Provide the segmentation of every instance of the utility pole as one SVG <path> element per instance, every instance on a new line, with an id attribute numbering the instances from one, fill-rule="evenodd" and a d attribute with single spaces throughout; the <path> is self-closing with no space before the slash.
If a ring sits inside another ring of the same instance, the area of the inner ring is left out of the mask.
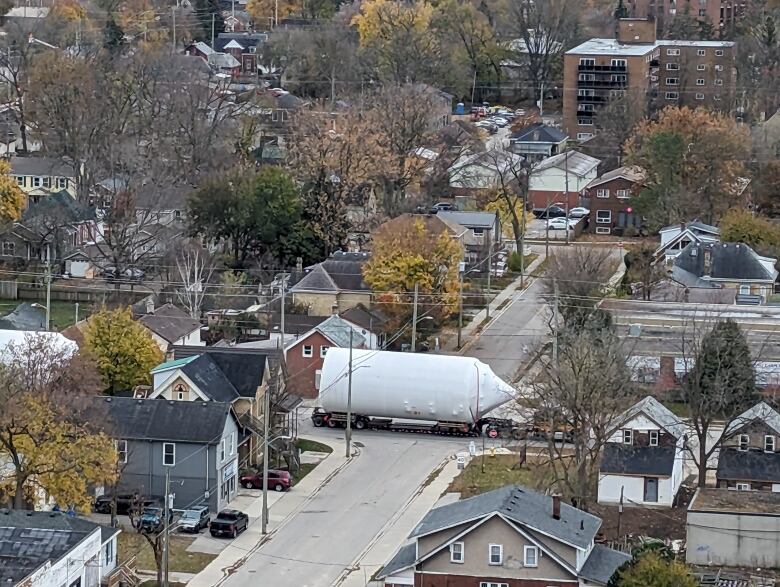
<path id="1" fill-rule="evenodd" d="M 553 322 L 552 326 L 553 328 L 553 362 L 557 369 L 559 364 L 558 357 L 558 324 L 559 302 L 559 292 L 557 279 L 553 279 L 554 287 L 554 299 Z"/>
<path id="2" fill-rule="evenodd" d="M 172 53 L 176 53 L 176 7 L 171 7 L 172 15 Z"/>
<path id="3" fill-rule="evenodd" d="M 74 324 L 79 322 L 79 304 L 77 301 L 75 304 L 75 320 Z"/>
<path id="4" fill-rule="evenodd" d="M 51 273 L 49 257 L 49 252 L 47 248 L 47 259 L 45 276 L 46 288 L 46 300 L 45 309 L 46 329 L 47 331 L 51 330 L 50 317 L 51 309 L 50 311 L 51 303 Z"/>
<path id="5" fill-rule="evenodd" d="M 472 88 L 471 97 L 471 102 L 472 106 L 474 105 L 475 91 L 477 75 L 477 71 L 475 66 Z"/>
<path id="6" fill-rule="evenodd" d="M 550 219 L 549 214 L 550 203 L 549 199 L 549 192 L 546 199 L 547 203 L 545 213 L 546 224 L 545 237 L 545 256 L 549 258 L 549 223 Z"/>
<path id="7" fill-rule="evenodd" d="M 164 521 L 163 540 L 163 576 L 162 587 L 168 587 L 169 583 L 169 540 L 170 530 L 169 526 L 170 506 L 170 466 L 166 466 L 165 483 Z"/>
<path id="8" fill-rule="evenodd" d="M 520 250 L 519 252 L 520 256 L 520 266 L 521 270 L 520 281 L 520 290 L 524 289 L 525 269 L 524 248 L 526 225 L 527 204 L 528 184 L 530 181 L 530 171 L 526 171 L 526 179 L 527 185 L 523 187 L 524 191 L 523 198 L 523 205 L 521 221 Z"/>
<path id="9" fill-rule="evenodd" d="M 461 262 L 459 269 L 459 310 L 458 319 L 457 342 L 457 348 L 460 349 L 462 342 L 463 309 L 463 287 L 465 268 L 465 263 Z"/>
<path id="10" fill-rule="evenodd" d="M 493 235 L 491 234 L 489 245 L 488 263 L 487 288 L 487 293 L 486 300 L 487 298 L 486 309 L 486 318 L 489 319 L 490 317 L 490 301 L 491 279 L 492 271 L 493 239 Z"/>
<path id="11" fill-rule="evenodd" d="M 212 13 L 211 32 L 211 47 L 214 48 L 215 44 L 215 13 Z"/>
<path id="12" fill-rule="evenodd" d="M 280 320 L 281 336 L 281 346 L 283 355 L 286 359 L 285 342 L 285 305 L 286 283 L 286 279 L 284 274 L 282 274 L 281 305 L 281 316 Z"/>
<path id="13" fill-rule="evenodd" d="M 543 116 L 543 112 L 544 90 L 544 82 L 540 82 L 540 98 L 538 106 L 539 106 L 539 115 L 541 119 Z"/>
<path id="14" fill-rule="evenodd" d="M 412 353 L 416 352 L 416 338 L 417 326 L 418 304 L 418 283 L 416 282 L 414 286 L 414 296 L 413 309 L 412 326 L 411 349 Z"/>
<path id="15" fill-rule="evenodd" d="M 350 326 L 349 356 L 348 379 L 347 415 L 345 442 L 346 440 L 345 458 L 349 459 L 351 456 L 351 441 L 352 425 L 351 421 L 352 415 L 352 409 L 351 405 L 352 399 L 352 386 L 353 364 L 353 330 Z"/>
<path id="16" fill-rule="evenodd" d="M 568 200 L 569 196 L 569 189 L 568 166 L 568 151 L 564 151 L 565 158 L 564 159 L 565 187 L 565 206 L 566 220 L 565 239 L 566 245 L 569 245 L 570 240 L 569 229 L 569 204 Z"/>
<path id="17" fill-rule="evenodd" d="M 275 0 L 274 9 L 274 28 L 278 27 L 278 0 Z"/>
<path id="18" fill-rule="evenodd" d="M 263 458 L 263 483 L 262 506 L 262 516 L 261 531 L 264 536 L 268 531 L 268 498 L 267 494 L 268 490 L 268 467 L 269 453 L 270 431 L 270 394 L 267 388 L 264 395 L 264 411 L 263 418 L 264 422 L 263 429 L 264 435 Z"/>
<path id="19" fill-rule="evenodd" d="M 617 526 L 616 539 L 620 541 L 621 531 L 621 520 L 623 512 L 624 494 L 624 486 L 621 486 L 621 491 L 619 505 L 617 521 Z"/>

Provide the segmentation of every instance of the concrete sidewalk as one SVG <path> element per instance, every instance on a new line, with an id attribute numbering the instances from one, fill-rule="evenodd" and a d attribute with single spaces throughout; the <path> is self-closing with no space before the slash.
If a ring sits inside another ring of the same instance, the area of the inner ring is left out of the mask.
<path id="1" fill-rule="evenodd" d="M 268 540 L 272 538 L 274 533 L 288 521 L 303 509 L 313 496 L 335 476 L 353 461 L 344 457 L 341 442 L 337 445 L 330 440 L 319 438 L 317 440 L 331 447 L 334 451 L 287 493 L 268 492 L 269 512 L 268 534 L 264 536 L 261 531 L 262 493 L 258 491 L 256 496 L 241 495 L 241 503 L 246 503 L 242 510 L 251 518 L 249 528 L 235 539 L 227 543 L 216 558 L 202 571 L 193 577 L 187 584 L 192 587 L 215 587 Z M 216 541 L 224 543 L 225 539 L 216 539 L 207 534 L 199 537 L 198 541 Z M 359 456 L 359 449 L 354 449 L 353 458 Z M 239 505 L 238 499 L 230 506 Z"/>
<path id="2" fill-rule="evenodd" d="M 515 294 L 520 292 L 521 277 L 518 277 L 499 293 L 489 304 L 491 316 L 495 317 L 499 307 L 512 298 Z M 465 349 L 476 336 L 476 331 L 479 326 L 487 316 L 486 310 L 483 309 L 473 317 L 471 321 L 463 327 L 461 336 L 462 340 L 461 350 Z M 525 276 L 524 285 L 527 289 L 535 279 L 529 275 L 546 259 L 543 250 L 532 249 L 532 252 L 539 256 L 525 268 Z M 457 337 L 452 337 L 447 340 L 443 346 L 443 350 L 453 352 L 457 351 Z"/>

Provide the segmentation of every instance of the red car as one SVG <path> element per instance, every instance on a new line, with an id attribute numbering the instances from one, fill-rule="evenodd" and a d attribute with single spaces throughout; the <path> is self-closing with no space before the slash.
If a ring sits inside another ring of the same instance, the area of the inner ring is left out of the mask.
<path id="1" fill-rule="evenodd" d="M 291 477 L 289 471 L 277 470 L 268 470 L 268 488 L 279 492 L 288 490 L 291 486 Z M 248 489 L 263 489 L 263 473 L 257 474 L 251 474 L 243 475 L 240 480 L 242 486 Z"/>

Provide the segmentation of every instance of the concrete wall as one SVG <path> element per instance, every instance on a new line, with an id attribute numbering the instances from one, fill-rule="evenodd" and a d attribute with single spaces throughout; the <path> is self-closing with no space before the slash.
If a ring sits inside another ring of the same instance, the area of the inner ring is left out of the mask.
<path id="1" fill-rule="evenodd" d="M 675 488 L 672 477 L 658 478 L 658 502 L 644 502 L 644 476 L 612 475 L 600 474 L 598 488 L 598 503 L 620 503 L 621 487 L 623 488 L 624 503 L 630 507 L 632 503 L 658 506 L 671 507 L 676 492 L 679 487 L 679 482 Z"/>
<path id="2" fill-rule="evenodd" d="M 687 550 L 686 559 L 688 563 L 706 565 L 712 564 L 721 566 L 774 568 L 780 566 L 780 517 L 776 515 L 765 515 L 722 513 L 709 513 L 689 511 L 687 517 Z"/>

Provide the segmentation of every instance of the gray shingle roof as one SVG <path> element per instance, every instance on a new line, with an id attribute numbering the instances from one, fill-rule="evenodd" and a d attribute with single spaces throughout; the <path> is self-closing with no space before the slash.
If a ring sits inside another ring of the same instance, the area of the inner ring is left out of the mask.
<path id="1" fill-rule="evenodd" d="M 199 321 L 191 317 L 185 312 L 172 304 L 166 304 L 155 309 L 153 313 L 142 316 L 138 319 L 144 326 L 165 340 L 170 343 L 174 343 L 181 338 L 186 336 L 196 330 L 200 329 L 201 325 Z"/>
<path id="2" fill-rule="evenodd" d="M 231 415 L 231 407 L 229 403 L 182 401 L 173 401 L 161 399 L 138 399 L 126 397 L 99 397 L 89 398 L 96 415 L 96 421 L 104 421 L 106 433 L 118 439 L 181 442 L 215 445 L 220 438 L 225 426 L 226 420 Z"/>
<path id="3" fill-rule="evenodd" d="M 697 220 L 673 225 L 665 226 L 658 231 L 661 232 L 672 230 L 678 230 L 683 231 L 686 227 L 697 231 L 706 232 L 715 235 L 720 235 L 720 229 L 714 226 L 703 223 Z"/>
<path id="4" fill-rule="evenodd" d="M 21 221 L 25 224 L 35 224 L 36 219 L 55 218 L 58 222 L 67 223 L 78 223 L 95 219 L 95 209 L 79 202 L 66 191 L 62 190 L 51 194 L 30 205 L 23 213 Z"/>
<path id="5" fill-rule="evenodd" d="M 674 464 L 676 447 L 672 446 L 667 447 L 657 446 L 634 446 L 611 442 L 606 444 L 603 450 L 599 469 L 601 473 L 610 474 L 648 475 L 671 476 Z"/>
<path id="6" fill-rule="evenodd" d="M 388 318 L 380 310 L 366 308 L 362 303 L 357 305 L 341 313 L 340 316 L 344 319 L 355 325 L 372 332 L 376 333 L 381 331 Z"/>
<path id="7" fill-rule="evenodd" d="M 11 157 L 10 162 L 12 175 L 31 176 L 43 176 L 68 177 L 75 178 L 75 174 L 72 167 L 67 163 L 61 159 L 40 157 Z"/>
<path id="8" fill-rule="evenodd" d="M 432 509 L 414 529 L 409 537 L 418 537 L 469 521 L 478 519 L 494 513 L 499 513 L 513 521 L 545 533 L 557 539 L 581 548 L 588 548 L 601 525 L 601 519 L 562 502 L 560 519 L 552 518 L 552 498 L 517 485 L 511 485 L 496 490 Z"/>
<path id="9" fill-rule="evenodd" d="M 412 542 L 401 547 L 389 562 L 382 567 L 377 574 L 377 579 L 382 579 L 392 575 L 397 572 L 405 569 L 415 564 L 416 560 L 416 543 Z"/>
<path id="10" fill-rule="evenodd" d="M 30 303 L 25 302 L 20 304 L 13 310 L 0 319 L 0 330 L 46 331 L 45 316 L 40 311 L 32 307 Z"/>
<path id="11" fill-rule="evenodd" d="M 497 214 L 493 212 L 467 211 L 440 211 L 436 214 L 441 218 L 453 221 L 467 228 L 484 228 L 489 229 L 493 228 L 496 223 Z"/>
<path id="12" fill-rule="evenodd" d="M 362 346 L 367 340 L 354 328 L 337 315 L 333 315 L 315 328 L 340 347 L 345 348 L 349 348 L 350 344 L 350 331 L 352 334 L 352 344 L 353 348 Z"/>
<path id="13" fill-rule="evenodd" d="M 251 348 L 186 346 L 174 346 L 174 359 L 180 359 L 195 355 L 199 356 L 208 355 L 232 386 L 238 396 L 254 398 L 258 387 L 262 384 L 266 369 L 269 365 L 278 362 L 281 355 L 280 351 L 272 349 L 261 349 Z"/>
<path id="14" fill-rule="evenodd" d="M 255 47 L 267 41 L 269 36 L 265 33 L 252 33 L 244 32 L 234 33 L 224 32 L 218 34 L 215 44 L 216 51 L 223 52 L 226 45 L 232 41 L 236 41 L 245 49 L 251 47 Z"/>
<path id="15" fill-rule="evenodd" d="M 181 371 L 195 383 L 200 391 L 209 397 L 212 401 L 221 402 L 232 402 L 239 398 L 239 394 L 235 387 L 220 367 L 209 354 L 203 354 L 194 360 L 181 367 Z"/>
<path id="16" fill-rule="evenodd" d="M 720 451 L 716 476 L 718 479 L 755 481 L 780 483 L 780 453 L 766 453 L 762 451 L 741 451 L 731 448 L 727 448 Z"/>
<path id="17" fill-rule="evenodd" d="M 762 401 L 748 409 L 731 422 L 728 428 L 725 432 L 725 436 L 729 436 L 737 431 L 738 429 L 755 420 L 759 420 L 764 422 L 780 435 L 780 414 L 765 402 Z"/>
<path id="18" fill-rule="evenodd" d="M 534 169 L 532 173 L 555 167 L 561 169 L 567 169 L 569 173 L 582 176 L 587 174 L 600 164 L 600 160 L 580 152 L 572 150 L 547 158 L 540 162 Z"/>
<path id="19" fill-rule="evenodd" d="M 514 133 L 510 137 L 510 142 L 560 143 L 567 138 L 566 133 L 554 127 L 537 122 Z"/>
<path id="20" fill-rule="evenodd" d="M 776 271 L 770 271 L 760 262 L 759 257 L 748 245 L 736 243 L 691 243 L 681 251 L 675 259 L 674 265 L 696 276 L 701 277 L 707 275 L 715 279 L 775 280 Z M 708 273 L 705 267 L 705 255 L 708 251 L 710 255 L 710 268 Z"/>
<path id="21" fill-rule="evenodd" d="M 627 562 L 631 560 L 631 555 L 614 550 L 602 545 L 596 544 L 587 560 L 580 571 L 580 577 L 592 582 L 603 585 L 607 585 L 615 571 Z"/>
<path id="22" fill-rule="evenodd" d="M 362 267 L 369 257 L 367 253 L 347 253 L 337 252 L 325 261 L 316 265 L 291 288 L 290 292 L 303 291 L 370 291 L 369 286 L 363 281 L 362 272 Z"/>
<path id="23" fill-rule="evenodd" d="M 647 396 L 628 409 L 610 423 L 608 430 L 613 431 L 621 427 L 638 415 L 643 414 L 648 417 L 676 438 L 681 438 L 686 432 L 686 428 L 682 421 L 673 413 L 659 402 L 653 396 Z"/>

